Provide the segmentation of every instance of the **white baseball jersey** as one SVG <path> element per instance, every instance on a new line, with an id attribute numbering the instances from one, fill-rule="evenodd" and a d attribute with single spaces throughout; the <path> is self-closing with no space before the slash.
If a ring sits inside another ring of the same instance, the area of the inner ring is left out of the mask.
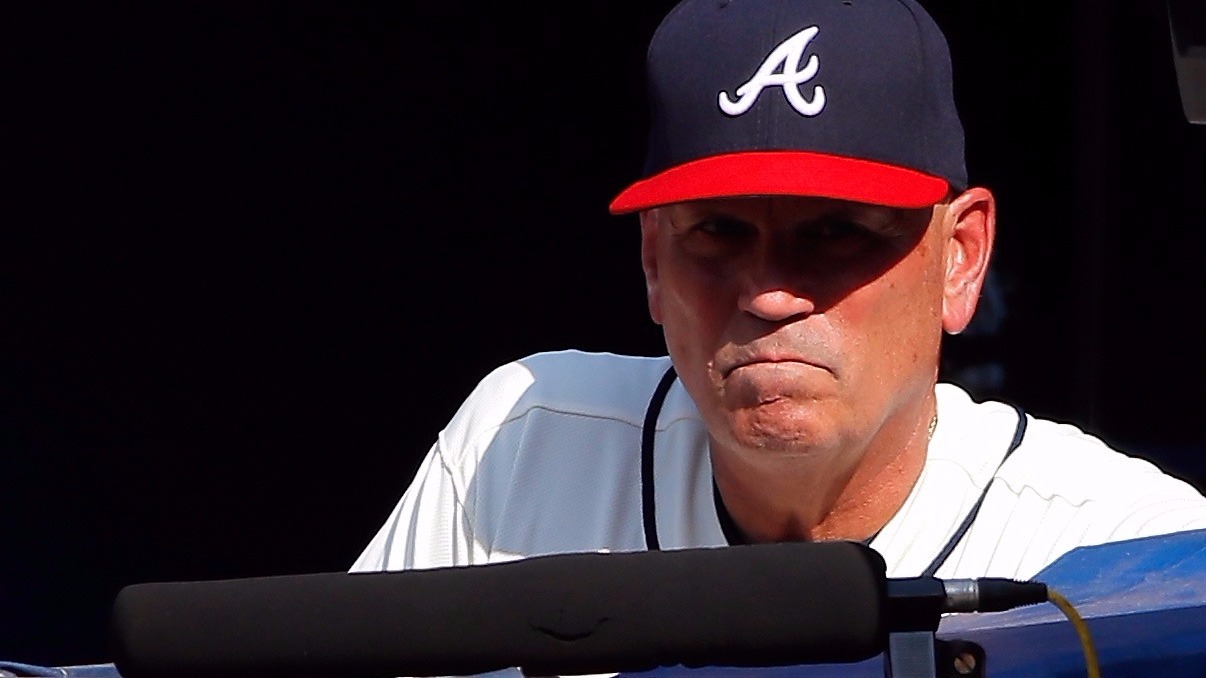
<path id="1" fill-rule="evenodd" d="M 568 352 L 537 354 L 500 367 L 483 379 L 438 437 L 401 501 L 351 569 L 365 571 L 481 564 L 562 552 L 634 551 L 645 549 L 641 467 L 643 421 L 655 388 L 670 366 L 669 359 Z M 1073 547 L 1206 527 L 1206 499 L 1189 484 L 1165 474 L 1147 461 L 1122 454 L 1073 426 L 1027 417 L 1020 446 L 1001 464 L 1019 428 L 1018 410 L 1001 402 L 976 402 L 957 385 L 937 385 L 938 419 L 923 471 L 904 504 L 870 544 L 886 559 L 889 577 L 919 576 L 938 557 L 983 494 L 985 499 L 974 520 L 935 574 L 940 577 L 1029 577 Z M 726 545 L 715 501 L 706 430 L 694 403 L 677 381 L 671 385 L 652 431 L 652 502 L 646 502 L 662 549 Z"/>

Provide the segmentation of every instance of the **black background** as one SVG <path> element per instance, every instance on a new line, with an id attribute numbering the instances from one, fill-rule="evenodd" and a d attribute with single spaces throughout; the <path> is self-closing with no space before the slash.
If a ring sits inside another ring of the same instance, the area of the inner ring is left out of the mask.
<path id="1" fill-rule="evenodd" d="M 658 355 L 661 335 L 645 314 L 635 217 L 608 217 L 605 205 L 639 170 L 645 131 L 641 67 L 645 44 L 669 1 L 626 3 L 351 3 L 345 2 L 37 3 L 5 18 L 4 208 L 0 238 L 0 659 L 59 665 L 110 660 L 103 631 L 112 597 L 123 584 L 344 570 L 384 520 L 437 432 L 482 374 L 502 361 L 562 347 Z M 926 4 L 950 35 L 973 182 L 994 188 L 1001 207 L 994 285 L 1005 301 L 986 312 L 979 330 L 950 342 L 946 374 L 986 397 L 1010 397 L 1037 414 L 1077 423 L 1202 485 L 1202 320 L 1206 129 L 1189 125 L 1181 111 L 1163 2 L 985 0 Z M 992 363 L 1005 380 L 984 382 L 971 376 Z"/>

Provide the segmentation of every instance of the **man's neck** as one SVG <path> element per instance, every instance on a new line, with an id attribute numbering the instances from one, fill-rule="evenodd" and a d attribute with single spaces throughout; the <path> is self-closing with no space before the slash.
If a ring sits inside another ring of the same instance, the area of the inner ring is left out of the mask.
<path id="1" fill-rule="evenodd" d="M 845 539 L 863 540 L 877 533 L 899 510 L 912 490 L 924 466 L 928 444 L 936 417 L 933 403 L 928 403 L 923 411 L 898 431 L 881 430 L 857 457 L 857 462 L 851 470 L 838 469 L 824 462 L 835 455 L 807 455 L 768 459 L 764 450 L 724 450 L 712 441 L 712 463 L 715 480 L 726 509 L 749 542 L 814 541 Z"/>

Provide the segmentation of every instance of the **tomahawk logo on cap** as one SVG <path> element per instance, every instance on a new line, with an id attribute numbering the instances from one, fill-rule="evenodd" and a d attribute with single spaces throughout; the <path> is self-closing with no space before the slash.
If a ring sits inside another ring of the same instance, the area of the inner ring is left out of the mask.
<path id="1" fill-rule="evenodd" d="M 654 34 L 647 56 L 647 81 L 652 124 L 643 177 L 616 196 L 609 209 L 616 215 L 694 199 L 766 195 L 820 196 L 899 207 L 926 207 L 943 199 L 951 191 L 967 188 L 963 130 L 954 104 L 949 49 L 937 25 L 913 0 L 684 0 L 670 12 Z"/>
<path id="2" fill-rule="evenodd" d="M 782 87 L 788 103 L 800 114 L 809 117 L 817 115 L 824 109 L 826 95 L 822 86 L 814 86 L 812 100 L 805 100 L 799 87 L 816 76 L 819 68 L 819 60 L 815 54 L 810 56 L 802 69 L 800 63 L 810 42 L 820 29 L 816 25 L 801 31 L 779 45 L 763 62 L 753 77 L 735 90 L 738 97 L 735 101 L 725 91 L 720 93 L 719 106 L 725 114 L 736 117 L 747 112 L 766 87 Z"/>

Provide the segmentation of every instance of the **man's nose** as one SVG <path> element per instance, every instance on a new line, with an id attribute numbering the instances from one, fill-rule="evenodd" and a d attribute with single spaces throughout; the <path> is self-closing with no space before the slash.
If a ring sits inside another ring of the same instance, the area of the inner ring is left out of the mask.
<path id="1" fill-rule="evenodd" d="M 816 300 L 809 290 L 813 287 L 807 283 L 798 263 L 781 248 L 772 245 L 762 249 L 757 256 L 750 257 L 742 277 L 742 286 L 738 302 L 741 310 L 763 320 L 771 322 L 781 322 L 794 316 L 809 315 L 816 311 Z"/>
<path id="2" fill-rule="evenodd" d="M 785 286 L 755 286 L 746 290 L 739 299 L 739 307 L 743 311 L 768 322 L 782 322 L 796 316 L 808 316 L 816 311 L 815 301 L 798 290 Z"/>

